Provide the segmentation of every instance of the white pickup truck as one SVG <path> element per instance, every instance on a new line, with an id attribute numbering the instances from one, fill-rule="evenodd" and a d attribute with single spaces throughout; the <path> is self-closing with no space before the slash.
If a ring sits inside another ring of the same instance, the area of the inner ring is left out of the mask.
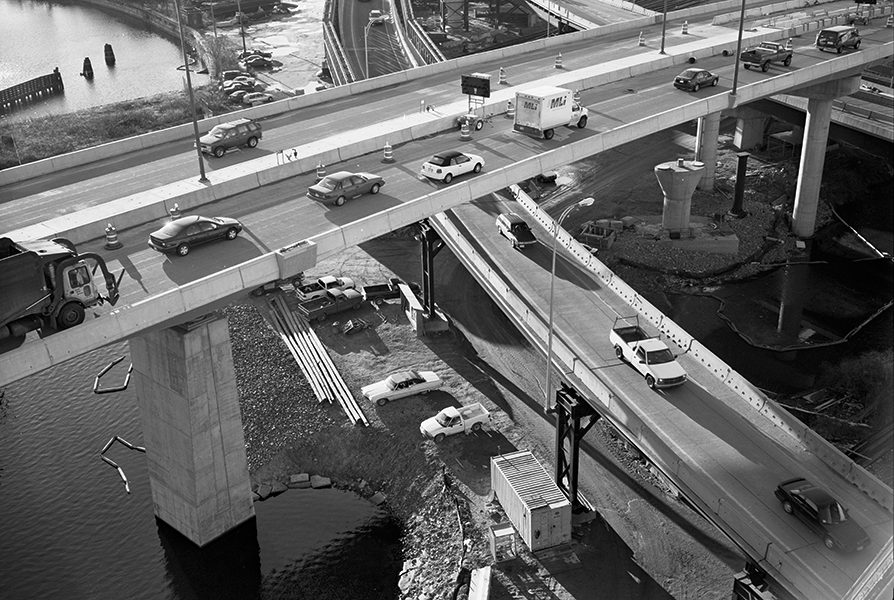
<path id="1" fill-rule="evenodd" d="M 425 437 L 434 439 L 437 444 L 447 436 L 463 432 L 467 434 L 481 430 L 484 422 L 489 422 L 489 411 L 479 403 L 458 407 L 449 406 L 440 411 L 437 415 L 422 422 L 420 426 L 420 431 Z"/>
<path id="2" fill-rule="evenodd" d="M 687 374 L 666 344 L 658 338 L 650 336 L 639 326 L 638 317 L 617 317 L 609 335 L 617 357 L 627 362 L 643 375 L 648 386 L 653 389 L 673 387 L 683 384 L 687 379 Z"/>
<path id="3" fill-rule="evenodd" d="M 295 286 L 296 295 L 299 301 L 304 302 L 315 298 L 324 297 L 328 291 L 335 289 L 342 290 L 351 289 L 355 289 L 355 284 L 352 279 L 345 277 L 323 276 L 313 282 L 302 285 Z"/>

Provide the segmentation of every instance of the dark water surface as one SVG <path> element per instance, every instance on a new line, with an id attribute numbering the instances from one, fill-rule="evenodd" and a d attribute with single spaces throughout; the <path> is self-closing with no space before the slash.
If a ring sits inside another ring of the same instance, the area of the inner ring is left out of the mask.
<path id="1" fill-rule="evenodd" d="M 0 390 L 0 573 L 0 599 L 9 600 L 36 598 L 84 599 L 343 598 L 382 600 L 395 597 L 399 565 L 399 529 L 384 512 L 353 494 L 337 490 L 293 490 L 256 505 L 256 519 L 200 550 L 154 516 L 145 455 L 116 444 L 106 454 L 121 466 L 129 479 L 132 494 L 128 495 L 116 471 L 101 461 L 99 454 L 106 442 L 117 434 L 136 446 L 143 443 L 134 391 L 103 395 L 92 394 L 93 377 L 114 358 L 127 354 L 127 344 L 117 344 L 76 359 Z M 104 386 L 120 384 L 128 363 L 126 358 L 106 376 Z"/>
<path id="2" fill-rule="evenodd" d="M 792 276 L 792 267 L 783 267 L 772 273 L 749 281 L 724 285 L 710 291 L 710 296 L 670 295 L 670 317 L 756 386 L 776 392 L 792 394 L 813 388 L 825 364 L 835 365 L 844 358 L 858 356 L 866 352 L 890 350 L 894 342 L 894 309 L 884 307 L 894 296 L 894 266 L 890 259 L 876 259 L 868 246 L 843 225 L 833 224 L 816 233 L 808 259 L 812 264 L 797 267 L 804 309 L 802 325 L 805 345 L 816 344 L 813 348 L 784 352 L 760 348 L 748 343 L 718 315 L 721 298 L 726 304 L 722 312 L 739 330 L 753 341 L 773 341 L 786 279 Z M 871 198 L 851 204 L 838 211 L 844 219 L 878 250 L 891 255 L 894 251 L 894 218 L 890 199 L 894 189 L 891 182 L 878 186 Z M 867 322 L 881 308 L 881 313 Z M 830 344 L 844 338 L 846 342 Z"/>
<path id="3" fill-rule="evenodd" d="M 3 117 L 10 120 L 71 112 L 81 109 L 173 91 L 185 89 L 185 71 L 177 69 L 183 62 L 179 43 L 152 32 L 138 21 L 116 16 L 85 5 L 37 0 L 0 0 L 0 90 L 52 72 L 56 66 L 60 69 L 66 92 L 15 110 Z M 90 58 L 95 74 L 94 80 L 89 81 L 79 75 L 85 56 Z M 104 47 L 107 43 L 112 45 L 117 60 L 113 67 L 106 66 L 104 59 Z M 194 86 L 209 81 L 208 75 L 192 73 Z"/>

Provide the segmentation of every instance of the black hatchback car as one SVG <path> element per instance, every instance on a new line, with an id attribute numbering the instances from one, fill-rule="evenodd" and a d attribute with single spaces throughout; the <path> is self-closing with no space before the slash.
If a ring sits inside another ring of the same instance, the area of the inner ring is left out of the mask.
<path id="1" fill-rule="evenodd" d="M 816 486 L 803 478 L 796 478 L 780 483 L 774 493 L 782 503 L 783 510 L 798 517 L 823 539 L 825 546 L 831 549 L 839 549 L 850 552 L 862 550 L 871 542 L 865 531 L 849 517 L 848 512 L 840 503 L 825 490 Z"/>
<path id="2" fill-rule="evenodd" d="M 181 256 L 187 255 L 192 246 L 215 240 L 221 239 L 234 240 L 243 229 L 241 222 L 231 218 L 219 217 L 186 216 L 172 221 L 150 235 L 149 246 L 158 251 L 167 254 L 175 253 Z"/>

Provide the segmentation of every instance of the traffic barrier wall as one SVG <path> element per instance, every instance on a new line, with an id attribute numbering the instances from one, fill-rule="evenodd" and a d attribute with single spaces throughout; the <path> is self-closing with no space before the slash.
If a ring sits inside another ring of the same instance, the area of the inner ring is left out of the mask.
<path id="1" fill-rule="evenodd" d="M 796 440 L 824 463 L 844 477 L 871 498 L 889 511 L 893 510 L 891 489 L 847 457 L 833 445 L 818 435 L 787 411 L 751 385 L 748 381 L 625 283 L 596 258 L 592 256 L 566 231 L 562 230 L 557 238 L 557 243 L 582 260 L 582 264 L 593 272 L 605 285 L 611 289 L 681 350 L 693 357 L 755 411 L 791 438 Z M 516 197 L 525 209 L 548 231 L 553 231 L 554 220 L 523 193 L 517 193 Z"/>
<path id="2" fill-rule="evenodd" d="M 325 141 L 302 147 L 297 161 L 284 165 L 275 165 L 275 154 L 239 167 L 256 169 L 261 175 L 238 177 L 215 190 L 214 199 L 219 199 L 235 190 L 240 191 L 283 177 L 314 170 L 319 163 L 334 164 L 367 152 L 380 151 L 386 141 L 393 144 L 405 139 L 408 134 L 415 138 L 455 128 L 455 116 L 465 111 L 464 104 L 457 102 L 441 110 L 457 110 L 441 117 L 431 113 L 406 115 L 402 118 L 410 127 L 395 127 L 387 134 L 372 137 L 372 144 L 356 137 L 353 142 L 336 149 Z M 559 151 L 567 162 L 587 156 L 595 150 L 599 151 L 637 138 L 646 125 L 652 131 L 664 129 L 700 116 L 706 107 L 710 113 L 728 109 L 728 97 L 715 96 L 680 109 L 649 117 L 635 125 L 614 130 L 590 140 L 585 148 L 576 144 L 566 145 Z M 828 63 L 766 79 L 762 83 L 740 88 L 738 104 L 783 91 L 787 88 L 801 87 L 817 76 L 817 72 L 828 75 L 832 68 Z M 119 230 L 137 224 L 142 213 L 130 216 L 112 212 L 102 213 L 98 220 L 83 223 L 84 231 L 79 234 L 71 219 L 84 218 L 100 214 L 90 211 L 79 217 L 66 216 L 64 228 L 76 243 L 95 238 L 113 213 Z M 544 81 L 579 89 L 581 83 L 610 81 L 617 76 L 604 69 L 617 69 L 617 64 L 595 66 L 553 76 Z M 861 59 L 883 55 L 887 48 L 883 46 L 833 58 L 836 64 L 843 64 L 847 68 L 861 64 Z M 15 237 L 31 239 L 48 231 L 58 232 L 61 228 L 54 221 L 15 232 Z M 197 206 L 207 198 L 204 191 L 194 191 L 193 195 L 183 198 L 169 194 L 166 201 L 192 207 Z M 493 102 L 485 105 L 485 110 L 498 114 L 506 111 L 506 98 L 512 97 L 513 89 L 499 91 Z M 752 39 L 778 39 L 781 32 L 757 33 Z M 213 173 L 214 180 L 232 177 L 228 167 Z M 722 40 L 709 46 L 716 53 L 729 45 Z M 623 62 L 649 61 L 648 55 L 619 61 Z M 164 194 L 165 187 L 151 192 Z M 161 214 L 165 214 L 169 207 L 162 207 Z M 541 165 L 545 171 L 551 167 Z"/>
<path id="3" fill-rule="evenodd" d="M 479 63 L 518 55 L 534 50 L 547 48 L 579 40 L 595 38 L 621 31 L 640 29 L 661 20 L 650 17 L 601 27 L 583 32 L 579 32 L 465 57 L 465 62 L 448 61 L 356 83 L 246 109 L 200 122 L 200 131 L 206 132 L 219 123 L 241 118 L 255 118 L 282 113 L 344 97 L 363 90 L 376 89 L 392 85 L 398 81 L 408 81 L 458 68 L 460 64 L 469 67 Z M 192 133 L 191 123 L 99 146 L 6 169 L 0 171 L 0 186 L 117 155 L 124 152 L 190 137 Z M 737 2 L 728 2 L 677 11 L 669 14 L 669 21 L 713 10 L 724 4 L 734 9 Z M 765 39 L 775 39 L 792 36 L 795 32 L 786 32 L 780 35 L 771 34 L 766 37 L 752 38 L 751 42 L 756 43 Z M 889 5 L 876 11 L 876 16 L 883 16 L 892 9 Z M 720 54 L 726 45 L 722 45 L 713 54 L 697 55 L 697 59 Z M 826 26 L 824 21 L 803 30 L 817 29 Z"/>
<path id="4" fill-rule="evenodd" d="M 280 114 L 305 107 L 323 103 L 364 91 L 381 88 L 460 68 L 472 67 L 480 63 L 511 57 L 582 40 L 592 39 L 622 31 L 641 29 L 657 22 L 652 16 L 597 28 L 473 55 L 354 83 L 238 111 L 199 121 L 200 132 L 205 133 L 217 124 L 241 118 L 255 118 Z M 65 168 L 90 163 L 134 150 L 192 137 L 192 123 L 126 139 L 23 165 L 0 170 L 0 186 L 47 174 Z M 698 49 L 697 58 L 703 58 L 720 54 L 724 47 L 714 46 L 711 54 Z M 688 50 L 681 51 L 672 46 L 668 51 L 672 54 L 682 54 Z M 640 67 L 633 70 L 632 75 L 649 72 Z M 771 33 L 766 37 L 762 36 L 754 42 L 764 39 L 779 39 Z M 682 58 L 677 58 L 673 64 L 683 64 L 689 54 Z"/>
<path id="5" fill-rule="evenodd" d="M 746 519 L 748 509 L 727 495 L 728 490 L 721 487 L 707 472 L 698 471 L 680 459 L 676 452 L 667 446 L 655 435 L 650 427 L 644 427 L 642 421 L 606 390 L 606 395 L 614 423 L 623 425 L 641 449 L 646 449 L 648 456 L 657 460 L 660 467 L 681 488 L 691 492 L 725 525 L 724 530 L 742 545 L 756 550 L 755 555 L 769 558 L 765 568 L 772 569 L 795 584 L 796 589 L 809 592 L 808 596 L 822 595 L 812 577 L 807 577 L 801 565 L 791 564 L 798 558 L 788 559 L 784 553 L 769 552 L 773 545 L 768 528 L 754 519 Z M 803 435 L 798 440 L 821 460 L 839 473 L 846 473 L 846 479 L 876 502 L 890 511 L 891 497 L 890 489 L 844 456 L 833 446 L 792 417 L 788 420 L 802 427 Z M 554 336 L 554 357 L 574 366 L 574 374 L 586 387 L 587 393 L 604 387 L 598 378 L 578 361 L 569 361 L 569 351 L 560 336 Z M 660 313 L 618 278 L 611 276 L 611 287 L 630 303 L 639 305 L 638 312 L 653 321 L 650 311 Z M 551 231 L 553 221 L 539 207 L 515 186 L 513 192 L 526 209 Z M 576 254 L 583 254 L 582 249 L 567 231 L 561 230 L 557 238 L 565 248 L 577 250 Z M 661 314 L 658 328 L 664 332 L 676 326 L 678 339 L 685 332 Z M 587 263 L 601 263 L 586 252 Z M 607 405 L 599 391 L 594 395 L 602 404 Z M 598 272 L 603 277 L 607 269 L 602 265 Z M 687 335 L 691 345 L 699 345 L 697 341 Z M 734 373 L 730 367 L 725 368 L 730 373 Z M 711 354 L 706 349 L 702 349 L 705 354 Z"/>
<path id="6" fill-rule="evenodd" d="M 560 369 L 571 373 L 579 380 L 581 390 L 604 407 L 613 424 L 621 429 L 634 444 L 648 455 L 674 483 L 687 492 L 703 509 L 714 513 L 727 533 L 744 546 L 765 547 L 770 543 L 766 530 L 744 519 L 747 508 L 729 500 L 716 481 L 707 473 L 685 463 L 674 450 L 665 444 L 621 398 L 613 394 L 593 370 L 582 363 L 560 335 L 555 335 L 553 346 L 553 355 Z M 522 299 L 515 294 L 504 280 L 505 275 L 498 275 L 459 232 L 446 215 L 438 214 L 432 220 L 442 237 L 458 250 L 457 254 L 489 291 L 496 301 L 521 327 L 526 337 L 543 350 L 549 332 L 540 317 L 531 313 Z M 522 197 L 521 202 L 537 206 L 515 186 L 512 190 Z M 564 231 L 560 231 L 560 237 L 573 241 Z"/>

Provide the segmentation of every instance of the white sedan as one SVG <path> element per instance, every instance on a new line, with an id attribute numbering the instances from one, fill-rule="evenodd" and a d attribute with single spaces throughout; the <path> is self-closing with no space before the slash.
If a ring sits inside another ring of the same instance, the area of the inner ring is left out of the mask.
<path id="1" fill-rule="evenodd" d="M 478 174 L 486 162 L 481 156 L 451 150 L 438 153 L 422 165 L 421 173 L 426 177 L 448 183 L 456 176 L 471 172 Z"/>
<path id="2" fill-rule="evenodd" d="M 273 101 L 273 97 L 269 94 L 257 92 L 246 93 L 242 98 L 242 103 L 246 105 L 255 106 L 262 104 L 268 103 Z"/>
<path id="3" fill-rule="evenodd" d="M 385 379 L 381 381 L 362 387 L 361 391 L 364 397 L 382 406 L 393 400 L 417 394 L 426 394 L 430 391 L 441 388 L 443 383 L 439 376 L 431 371 L 406 370 L 394 373 Z"/>

